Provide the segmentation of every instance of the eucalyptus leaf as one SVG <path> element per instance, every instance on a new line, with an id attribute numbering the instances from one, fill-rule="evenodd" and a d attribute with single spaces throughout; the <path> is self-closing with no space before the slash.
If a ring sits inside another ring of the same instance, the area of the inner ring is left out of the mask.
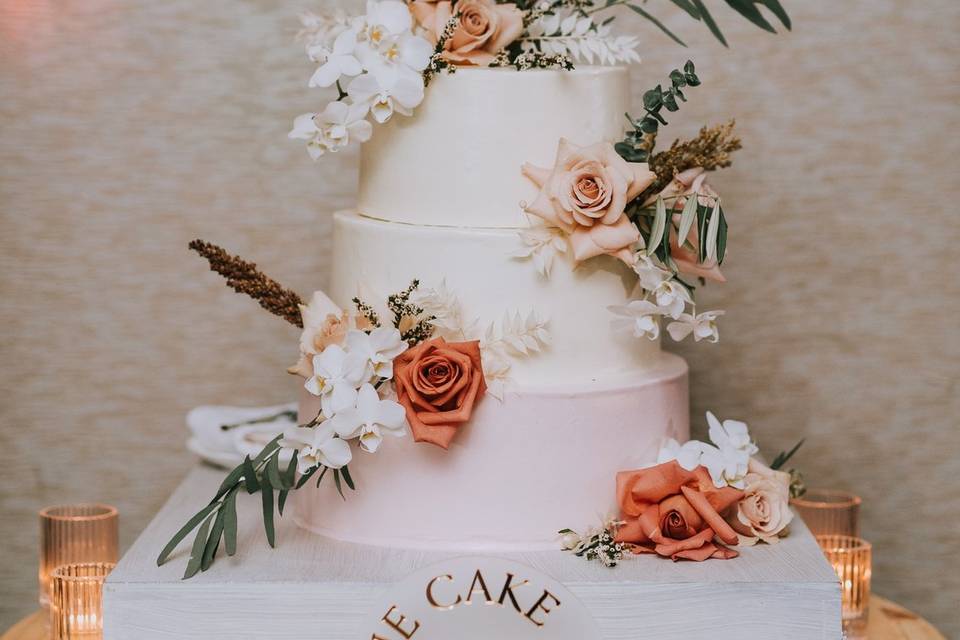
<path id="1" fill-rule="evenodd" d="M 263 518 L 264 527 L 268 543 L 271 547 L 275 547 L 274 507 L 274 493 L 268 476 L 264 476 L 262 482 L 261 490 Z"/>
<path id="2" fill-rule="evenodd" d="M 219 500 L 224 495 L 231 489 L 238 484 L 243 476 L 244 468 L 242 463 L 236 466 L 225 478 L 221 484 L 214 499 L 211 502 Z"/>
<path id="3" fill-rule="evenodd" d="M 686 242 L 690 231 L 696 219 L 700 194 L 696 193 L 687 197 L 685 205 L 682 211 L 679 227 L 678 238 L 678 245 Z"/>
<path id="4" fill-rule="evenodd" d="M 294 487 L 295 489 L 299 489 L 307 483 L 310 479 L 320 468 L 319 464 L 318 466 L 313 467 L 303 474 L 301 476 Z"/>
<path id="5" fill-rule="evenodd" d="M 224 514 L 224 532 L 225 550 L 228 556 L 232 556 L 236 553 L 237 533 L 238 526 L 237 521 L 236 503 L 238 492 L 236 488 L 226 495 L 222 509 Z"/>
<path id="6" fill-rule="evenodd" d="M 268 475 L 271 486 L 278 489 L 284 488 L 284 484 L 279 472 L 279 456 L 273 456 L 268 461 L 266 465 L 266 474 Z"/>
<path id="7" fill-rule="evenodd" d="M 658 196 L 656 203 L 656 210 L 653 222 L 651 227 L 650 238 L 647 249 L 648 255 L 652 255 L 658 248 L 662 240 L 663 232 L 666 222 L 666 210 L 663 198 Z"/>
<path id="8" fill-rule="evenodd" d="M 214 518 L 211 514 L 203 523 L 198 531 L 193 543 L 189 560 L 184 574 L 182 579 L 188 579 L 194 576 L 200 569 L 211 523 Z"/>
<path id="9" fill-rule="evenodd" d="M 283 489 L 278 492 L 277 509 L 279 515 L 282 516 L 287 498 L 289 493 L 290 489 Z"/>
<path id="10" fill-rule="evenodd" d="M 225 510 L 222 508 L 218 510 L 204 548 L 201 563 L 201 570 L 206 571 L 212 564 L 214 560 L 223 534 L 224 528 Z"/>
<path id="11" fill-rule="evenodd" d="M 725 0 L 728 5 L 755 25 L 771 33 L 776 33 L 774 28 L 764 17 L 757 8 L 753 0 Z"/>
<path id="12" fill-rule="evenodd" d="M 219 503 L 213 502 L 202 509 L 196 514 L 174 535 L 161 552 L 157 560 L 157 565 L 160 566 L 166 561 L 171 553 L 188 534 L 195 528 L 212 512 L 216 509 Z"/>
<path id="13" fill-rule="evenodd" d="M 722 207 L 720 210 L 720 225 L 717 242 L 717 258 L 718 264 L 722 264 L 726 254 L 727 236 L 728 226 Z"/>
<path id="14" fill-rule="evenodd" d="M 693 3 L 688 0 L 671 0 L 671 2 L 686 12 L 694 19 L 699 20 L 700 16 L 696 8 Z"/>
<path id="15" fill-rule="evenodd" d="M 778 0 L 759 0 L 765 6 L 779 19 L 786 29 L 791 30 L 792 26 L 791 19 Z"/>
<path id="16" fill-rule="evenodd" d="M 245 487 L 248 494 L 252 494 L 260 490 L 260 483 L 258 480 L 256 471 L 248 454 L 244 459 L 243 466 L 244 472 L 243 474 Z"/>
<path id="17" fill-rule="evenodd" d="M 718 199 L 710 216 L 705 243 L 707 247 L 706 252 L 707 261 L 711 262 L 716 258 L 717 248 L 717 239 L 719 230 L 720 212 L 720 203 Z"/>
<path id="18" fill-rule="evenodd" d="M 340 475 L 340 471 L 334 468 L 334 480 L 336 488 L 339 494 L 344 501 L 346 499 L 342 488 Z"/>
<path id="19" fill-rule="evenodd" d="M 270 455 L 280 447 L 279 442 L 283 437 L 283 434 L 278 434 L 274 439 L 269 442 L 253 460 L 253 465 L 258 465 L 266 459 Z"/>
<path id="20" fill-rule="evenodd" d="M 298 463 L 298 456 L 299 452 L 298 450 L 294 450 L 290 460 L 284 473 L 284 488 L 293 488 L 296 482 L 296 474 Z"/>

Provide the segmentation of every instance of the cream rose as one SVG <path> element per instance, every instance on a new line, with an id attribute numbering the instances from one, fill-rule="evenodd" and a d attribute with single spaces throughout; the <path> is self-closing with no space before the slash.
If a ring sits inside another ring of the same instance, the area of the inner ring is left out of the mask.
<path id="1" fill-rule="evenodd" d="M 516 40 L 523 31 L 523 13 L 513 4 L 499 4 L 492 0 L 459 0 L 455 8 L 459 15 L 459 23 L 452 36 L 446 43 L 442 57 L 456 64 L 486 66 L 495 58 L 496 54 Z M 419 24 L 425 29 L 434 43 L 439 39 L 447 23 L 455 12 L 450 1 L 433 2 L 426 0 L 416 0 L 410 6 L 411 11 Z"/>
<path id="2" fill-rule="evenodd" d="M 788 473 L 773 470 L 752 458 L 748 465 L 748 472 L 745 477 L 744 497 L 740 500 L 735 511 L 729 519 L 730 525 L 737 531 L 741 545 L 751 545 L 760 540 L 769 543 L 776 543 L 792 520 L 793 514 L 789 507 L 789 497 L 790 477 Z"/>
<path id="3" fill-rule="evenodd" d="M 561 138 L 554 167 L 550 169 L 536 167 L 527 163 L 522 168 L 523 173 L 540 188 L 540 192 L 532 204 L 525 207 L 525 211 L 539 217 L 569 234 L 574 256 L 578 262 L 603 254 L 614 255 L 630 265 L 633 260 L 633 253 L 630 248 L 640 237 L 639 230 L 627 217 L 624 211 L 627 204 L 651 184 L 656 177 L 646 163 L 629 163 L 619 156 L 610 143 L 598 143 L 583 148 Z"/>

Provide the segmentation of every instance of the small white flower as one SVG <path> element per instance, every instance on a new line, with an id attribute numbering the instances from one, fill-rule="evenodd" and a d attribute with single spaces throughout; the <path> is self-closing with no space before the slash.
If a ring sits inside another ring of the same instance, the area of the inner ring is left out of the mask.
<path id="1" fill-rule="evenodd" d="M 693 302 L 692 298 L 687 288 L 675 280 L 666 280 L 657 285 L 652 291 L 658 307 L 660 307 L 663 314 L 675 319 L 679 318 L 684 311 L 687 304 Z"/>
<path id="2" fill-rule="evenodd" d="M 288 135 L 289 138 L 306 140 L 309 155 L 315 160 L 327 152 L 336 152 L 354 141 L 359 142 L 366 142 L 372 134 L 372 125 L 365 118 L 367 111 L 366 105 L 358 104 L 349 104 L 343 101 L 335 101 L 328 104 L 324 111 L 318 114 L 303 114 L 295 119 L 293 128 Z"/>
<path id="3" fill-rule="evenodd" d="M 393 360 L 408 348 L 407 343 L 403 341 L 399 331 L 392 327 L 378 327 L 368 334 L 362 331 L 352 330 L 346 336 L 347 347 L 351 354 L 360 357 L 364 363 L 365 369 L 363 379 L 368 380 L 374 376 L 385 379 L 391 379 L 393 375 Z"/>
<path id="4" fill-rule="evenodd" d="M 512 257 L 523 259 L 532 259 L 535 267 L 541 276 L 549 279 L 555 257 L 566 252 L 568 244 L 565 234 L 559 227 L 552 227 L 544 225 L 536 225 L 520 230 L 518 234 L 524 246 L 511 254 Z"/>
<path id="5" fill-rule="evenodd" d="M 672 338 L 676 341 L 681 341 L 692 333 L 695 341 L 698 342 L 704 339 L 709 339 L 713 344 L 719 341 L 719 333 L 716 318 L 725 313 L 721 310 L 703 312 L 695 316 L 688 313 L 682 313 L 675 321 L 668 324 L 667 330 Z"/>
<path id="6" fill-rule="evenodd" d="M 315 71 L 308 84 L 309 87 L 329 87 L 336 83 L 343 75 L 350 76 L 358 76 L 364 69 L 355 54 L 357 42 L 357 33 L 352 30 L 346 30 L 339 34 L 334 41 L 332 48 L 328 50 L 324 47 L 313 47 L 307 51 L 311 57 L 323 60 L 323 64 Z"/>
<path id="7" fill-rule="evenodd" d="M 368 383 L 363 385 L 359 391 L 356 406 L 337 413 L 331 421 L 332 428 L 341 438 L 348 439 L 359 437 L 360 448 L 373 454 L 379 447 L 384 434 L 400 437 L 404 435 L 406 422 L 404 407 L 392 400 L 382 400 L 372 385 Z"/>
<path id="8" fill-rule="evenodd" d="M 298 471 L 302 474 L 306 473 L 319 465 L 323 465 L 332 469 L 338 469 L 348 464 L 352 459 L 352 452 L 348 443 L 344 440 L 337 437 L 328 420 L 312 428 L 302 427 L 294 427 L 284 431 L 284 437 L 278 442 L 283 449 L 298 450 Z"/>
<path id="9" fill-rule="evenodd" d="M 353 405 L 356 401 L 357 389 L 365 379 L 367 360 L 360 354 L 349 354 L 337 344 L 329 346 L 321 353 L 312 358 L 314 375 L 305 382 L 304 387 L 310 393 L 321 398 L 321 405 L 324 416 L 330 418 L 340 411 Z"/>
<path id="10" fill-rule="evenodd" d="M 371 113 L 376 121 L 381 124 L 387 122 L 395 112 L 408 116 L 412 114 L 414 108 L 422 102 L 424 95 L 424 86 L 422 76 L 418 75 L 406 74 L 398 76 L 392 85 L 383 84 L 374 74 L 363 74 L 353 79 L 347 87 L 347 92 L 355 102 L 368 105 Z"/>
<path id="11" fill-rule="evenodd" d="M 433 46 L 425 39 L 412 33 L 413 18 L 406 4 L 397 0 L 370 0 L 367 5 L 367 13 L 364 19 L 365 27 L 360 35 L 362 42 L 357 51 L 362 66 L 375 76 L 383 86 L 393 86 L 398 78 L 405 74 L 418 74 L 424 70 L 433 54 Z"/>
<path id="12" fill-rule="evenodd" d="M 659 317 L 663 312 L 661 308 L 647 300 L 633 300 L 624 305 L 609 306 L 608 310 L 618 317 L 611 321 L 611 327 L 616 331 L 623 331 L 631 333 L 636 338 L 646 337 L 651 340 L 656 340 L 659 336 L 660 328 Z"/>
<path id="13" fill-rule="evenodd" d="M 692 440 L 681 445 L 674 439 L 668 439 L 662 446 L 658 455 L 657 464 L 676 459 L 681 468 L 691 471 L 702 464 L 707 470 L 715 486 L 719 488 L 730 486 L 743 489 L 750 457 L 757 453 L 758 449 L 750 439 L 747 425 L 741 421 L 728 420 L 721 423 L 712 413 L 706 412 L 710 438 L 713 444 Z"/>

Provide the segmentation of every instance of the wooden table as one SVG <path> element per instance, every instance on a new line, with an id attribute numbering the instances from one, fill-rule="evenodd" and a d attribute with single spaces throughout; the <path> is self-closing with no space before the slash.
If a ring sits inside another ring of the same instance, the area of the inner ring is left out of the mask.
<path id="1" fill-rule="evenodd" d="M 868 633 L 868 640 L 945 640 L 944 636 L 925 620 L 894 603 L 878 596 L 873 596 L 871 600 Z M 22 620 L 7 631 L 0 640 L 47 640 L 45 620 L 42 612 L 39 611 Z"/>

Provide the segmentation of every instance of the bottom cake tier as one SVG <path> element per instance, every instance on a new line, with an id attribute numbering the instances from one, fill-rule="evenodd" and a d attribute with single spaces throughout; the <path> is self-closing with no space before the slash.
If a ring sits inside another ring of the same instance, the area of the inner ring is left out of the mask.
<path id="1" fill-rule="evenodd" d="M 311 485 L 292 494 L 293 519 L 303 528 L 335 539 L 366 544 L 406 548 L 490 551 L 556 549 L 559 528 L 592 526 L 615 511 L 615 472 L 655 463 L 660 444 L 668 436 L 685 442 L 689 432 L 687 365 L 679 356 L 663 353 L 658 365 L 614 384 L 577 391 L 507 389 L 501 402 L 491 396 L 480 403 L 448 450 L 402 438 L 388 438 L 376 454 L 357 453 L 349 468 L 357 490 L 347 491 L 345 503 L 328 477 L 318 489 Z M 301 398 L 301 420 L 310 420 L 319 410 L 318 400 L 304 392 Z"/>

